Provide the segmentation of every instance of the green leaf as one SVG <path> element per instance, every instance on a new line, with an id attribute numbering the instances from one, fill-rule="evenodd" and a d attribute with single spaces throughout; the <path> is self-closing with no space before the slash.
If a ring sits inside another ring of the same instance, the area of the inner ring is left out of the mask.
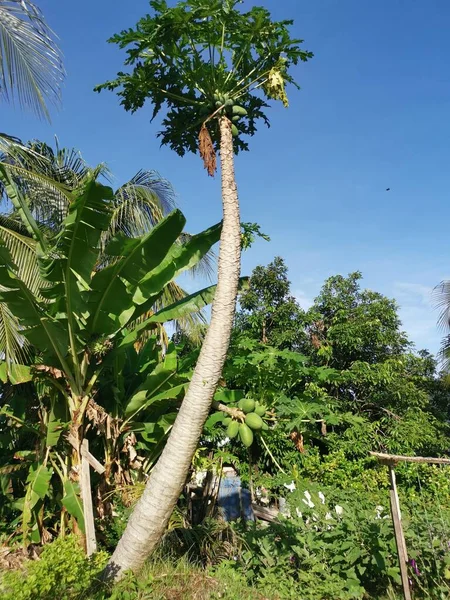
<path id="1" fill-rule="evenodd" d="M 63 427 L 60 420 L 53 420 L 48 423 L 47 427 L 46 444 L 47 447 L 51 447 L 55 446 L 58 442 L 63 430 Z"/>
<path id="2" fill-rule="evenodd" d="M 235 404 L 245 397 L 245 390 L 231 390 L 225 389 L 216 392 L 214 396 L 214 401 L 221 402 L 225 404 L 230 403 Z"/>
<path id="3" fill-rule="evenodd" d="M 22 519 L 22 528 L 24 540 L 26 540 L 28 536 L 33 516 L 36 518 L 35 511 L 34 510 L 40 500 L 44 499 L 48 491 L 50 482 L 53 472 L 41 462 L 31 464 L 27 480 L 27 485 L 23 508 Z"/>
<path id="4" fill-rule="evenodd" d="M 153 295 L 158 294 L 165 285 L 177 277 L 186 270 L 193 269 L 198 263 L 209 251 L 213 245 L 219 241 L 223 224 L 219 223 L 196 235 L 191 236 L 187 242 L 173 245 L 170 251 L 167 255 L 153 270 L 145 275 L 140 282 L 134 301 L 141 304 Z"/>
<path id="5" fill-rule="evenodd" d="M 152 401 L 166 397 L 171 398 L 177 397 L 185 385 L 177 386 L 167 390 L 165 388 L 176 373 L 177 365 L 177 357 L 174 345 L 170 344 L 163 362 L 159 363 L 155 369 L 148 375 L 145 381 L 131 398 L 125 408 L 126 417 L 134 414 L 148 405 Z"/>
<path id="6" fill-rule="evenodd" d="M 67 479 L 64 483 L 64 490 L 65 494 L 62 500 L 62 504 L 67 510 L 76 520 L 79 527 L 84 534 L 85 532 L 85 525 L 83 507 L 81 502 L 79 485 Z"/>
<path id="7" fill-rule="evenodd" d="M 211 415 L 208 418 L 205 423 L 204 427 L 205 431 L 212 430 L 216 424 L 223 421 L 224 417 L 223 413 L 221 412 L 216 412 Z"/>
<path id="8" fill-rule="evenodd" d="M 0 380 L 5 383 L 8 381 L 14 385 L 25 383 L 31 381 L 32 379 L 30 367 L 26 365 L 14 364 L 7 364 L 4 360 L 0 364 Z"/>
<path id="9" fill-rule="evenodd" d="M 157 225 L 146 235 L 139 238 L 131 239 L 123 235 L 115 236 L 106 249 L 106 254 L 121 257 L 117 262 L 97 272 L 92 281 L 92 293 L 89 300 L 90 310 L 92 314 L 88 326 L 91 334 L 99 333 L 106 335 L 111 333 L 123 326 L 130 320 L 134 312 L 134 304 L 133 297 L 141 281 L 156 268 L 164 262 L 173 245 L 179 237 L 185 224 L 185 219 L 180 211 L 176 210 Z M 163 288 L 168 281 L 164 281 L 158 292 Z"/>
<path id="10" fill-rule="evenodd" d="M 190 295 L 183 299 L 159 311 L 147 320 L 148 323 L 163 323 L 175 319 L 177 319 L 186 314 L 199 310 L 213 301 L 216 288 L 216 285 L 213 285 Z M 240 278 L 239 287 L 240 292 L 248 286 L 248 278 L 244 277 Z"/>
<path id="11" fill-rule="evenodd" d="M 42 276 L 54 285 L 41 291 L 44 297 L 53 301 L 52 308 L 53 314 L 57 314 L 61 324 L 66 323 L 67 334 L 70 344 L 71 357 L 74 365 L 78 364 L 77 355 L 81 348 L 76 334 L 85 327 L 86 311 L 86 293 L 89 289 L 92 276 L 100 252 L 99 243 L 102 232 L 106 230 L 110 222 L 113 193 L 111 188 L 98 184 L 92 177 L 81 189 L 74 192 L 74 198 L 69 207 L 69 212 L 63 223 L 62 231 L 58 235 L 52 248 L 39 260 Z"/>
<path id="12" fill-rule="evenodd" d="M 24 328 L 22 332 L 25 337 L 42 352 L 57 361 L 57 366 L 62 366 L 67 351 L 68 343 L 67 331 L 52 317 L 47 314 L 44 307 L 22 281 L 16 275 L 9 251 L 4 245 L 0 245 L 0 286 L 0 301 L 5 302 L 12 313 L 17 317 Z"/>

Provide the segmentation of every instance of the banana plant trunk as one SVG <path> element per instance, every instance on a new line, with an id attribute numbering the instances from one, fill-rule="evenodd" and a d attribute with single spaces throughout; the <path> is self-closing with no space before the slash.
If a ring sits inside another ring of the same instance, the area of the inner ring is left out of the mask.
<path id="1" fill-rule="evenodd" d="M 127 570 L 137 571 L 161 539 L 182 490 L 206 419 L 208 415 L 216 388 L 221 375 L 229 344 L 234 318 L 240 270 L 241 242 L 239 204 L 234 169 L 234 156 L 231 123 L 225 116 L 220 121 L 220 152 L 223 212 L 223 226 L 220 241 L 217 288 L 212 306 L 211 320 L 191 382 L 164 450 L 150 477 L 143 494 L 136 506 L 120 541 L 105 570 L 105 579 L 119 580 Z"/>

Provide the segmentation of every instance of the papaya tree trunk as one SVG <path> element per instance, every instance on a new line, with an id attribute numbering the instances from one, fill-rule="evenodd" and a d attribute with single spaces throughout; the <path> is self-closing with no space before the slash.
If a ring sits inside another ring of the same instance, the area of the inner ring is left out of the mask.
<path id="1" fill-rule="evenodd" d="M 233 141 L 230 121 L 223 116 L 220 120 L 220 148 L 223 214 L 223 226 L 220 241 L 217 288 L 212 306 L 211 320 L 191 382 L 165 447 L 150 477 L 143 494 L 133 512 L 126 529 L 105 571 L 105 578 L 119 580 L 126 571 L 139 569 L 161 539 L 182 490 L 206 419 L 208 415 L 216 388 L 221 375 L 229 344 L 234 318 L 240 270 L 241 243 L 239 206 L 234 169 Z"/>

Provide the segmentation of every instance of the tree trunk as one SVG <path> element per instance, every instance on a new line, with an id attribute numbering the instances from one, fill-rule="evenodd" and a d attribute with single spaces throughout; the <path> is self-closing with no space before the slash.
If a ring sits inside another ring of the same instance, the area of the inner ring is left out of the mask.
<path id="1" fill-rule="evenodd" d="M 126 571 L 139 569 L 161 539 L 183 487 L 222 371 L 228 348 L 233 324 L 240 271 L 241 242 L 239 206 L 234 169 L 234 158 L 231 122 L 223 116 L 220 120 L 220 147 L 223 213 L 223 227 L 220 240 L 217 289 L 213 303 L 210 323 L 191 382 L 164 450 L 150 477 L 144 492 L 133 512 L 126 529 L 105 571 L 105 578 L 119 580 Z"/>

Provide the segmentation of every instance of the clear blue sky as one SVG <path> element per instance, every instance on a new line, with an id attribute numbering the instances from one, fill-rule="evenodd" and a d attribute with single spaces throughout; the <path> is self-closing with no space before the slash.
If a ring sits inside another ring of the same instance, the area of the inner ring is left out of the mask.
<path id="1" fill-rule="evenodd" d="M 266 264 L 277 254 L 287 259 L 294 292 L 305 307 L 317 293 L 325 277 L 361 269 L 366 286 L 398 299 L 404 326 L 418 347 L 438 348 L 440 335 L 430 297 L 431 288 L 443 278 L 450 278 L 449 250 L 450 190 L 450 3 L 439 0 L 381 0 L 372 3 L 359 0 L 258 0 L 278 18 L 294 18 L 296 34 L 305 40 L 304 46 L 315 53 L 314 59 L 298 68 L 297 77 L 303 90 L 290 89 L 290 110 L 277 106 L 270 110 L 271 129 L 263 129 L 250 142 L 251 152 L 237 158 L 237 173 L 243 221 L 257 221 L 273 241 L 257 243 L 244 257 L 243 271 L 248 274 L 256 264 Z M 54 112 L 51 125 L 37 121 L 35 117 L 2 105 L 1 129 L 26 140 L 35 137 L 51 142 L 56 133 L 62 145 L 78 147 L 90 163 L 107 162 L 120 184 L 141 168 L 155 169 L 174 183 L 179 205 L 188 217 L 188 230 L 194 232 L 220 220 L 219 182 L 207 179 L 197 156 L 181 159 L 156 140 L 157 123 L 150 124 L 150 106 L 133 115 L 124 112 L 113 93 L 93 94 L 94 85 L 113 77 L 123 64 L 123 53 L 105 41 L 112 34 L 135 23 L 148 9 L 147 1 L 89 0 L 36 0 L 61 40 L 67 73 L 61 112 Z"/>

